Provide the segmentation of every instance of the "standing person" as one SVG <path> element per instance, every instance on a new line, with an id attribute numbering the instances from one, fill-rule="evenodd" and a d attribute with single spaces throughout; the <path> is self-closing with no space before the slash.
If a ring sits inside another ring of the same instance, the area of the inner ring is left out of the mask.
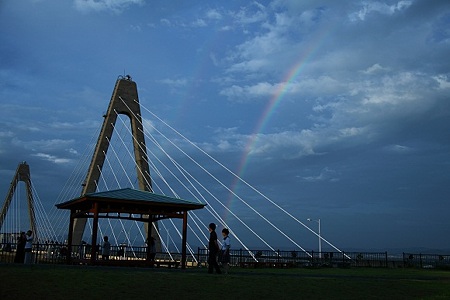
<path id="1" fill-rule="evenodd" d="M 220 248 L 219 247 L 217 240 L 217 235 L 215 231 L 216 227 L 215 223 L 210 223 L 209 226 L 210 237 L 208 246 L 209 250 L 208 265 L 209 263 L 208 269 L 208 273 L 213 273 L 214 268 L 215 269 L 217 274 L 221 274 L 221 271 L 219 266 L 217 262 L 217 256 Z"/>
<path id="2" fill-rule="evenodd" d="M 26 236 L 25 232 L 21 232 L 17 240 L 17 244 L 16 253 L 14 261 L 16 263 L 24 263 L 25 251 L 24 253 L 26 241 Z"/>
<path id="3" fill-rule="evenodd" d="M 102 247 L 102 260 L 109 260 L 111 244 L 110 244 L 108 236 L 104 236 L 104 241 Z"/>
<path id="4" fill-rule="evenodd" d="M 231 245 L 229 235 L 229 230 L 225 227 L 222 231 L 223 241 L 221 251 L 221 262 L 224 269 L 224 274 L 228 274 L 229 265 L 230 259 L 230 249 Z"/>
<path id="5" fill-rule="evenodd" d="M 27 264 L 31 264 L 32 262 L 32 251 L 33 235 L 31 230 L 28 230 L 26 234 L 26 240 L 24 248 L 24 254 L 25 252 L 24 259 L 24 263 Z"/>
<path id="6" fill-rule="evenodd" d="M 152 236 L 150 236 L 149 239 L 148 248 L 149 254 L 149 258 L 151 262 L 154 262 L 156 254 L 156 242 L 154 237 Z"/>

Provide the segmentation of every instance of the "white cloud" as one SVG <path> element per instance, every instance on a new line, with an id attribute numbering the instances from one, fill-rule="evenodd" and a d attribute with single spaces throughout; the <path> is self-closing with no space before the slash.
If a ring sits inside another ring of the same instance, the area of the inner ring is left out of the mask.
<path id="1" fill-rule="evenodd" d="M 246 7 L 243 6 L 239 11 L 231 13 L 235 21 L 235 23 L 242 25 L 250 24 L 265 21 L 268 15 L 267 16 L 266 8 L 261 4 L 257 2 L 253 2 L 250 6 Z"/>
<path id="2" fill-rule="evenodd" d="M 446 75 L 441 74 L 434 77 L 434 79 L 438 82 L 440 89 L 450 89 L 450 82 L 448 76 Z"/>
<path id="3" fill-rule="evenodd" d="M 144 133 L 149 134 L 147 133 L 151 133 L 155 131 L 154 126 L 155 126 L 153 121 L 149 119 L 145 118 L 142 118 L 142 122 Z"/>
<path id="4" fill-rule="evenodd" d="M 249 72 L 251 73 L 259 71 L 259 70 L 268 65 L 269 65 L 269 61 L 265 59 L 250 59 L 252 60 L 248 60 L 237 63 L 229 67 L 228 72 L 242 72 L 244 73 Z"/>
<path id="5" fill-rule="evenodd" d="M 221 140 L 217 145 L 218 149 L 222 151 L 229 151 L 232 147 L 232 145 L 229 141 L 225 140 Z"/>
<path id="6" fill-rule="evenodd" d="M 71 161 L 71 159 L 64 158 L 60 158 L 56 156 L 48 154 L 42 153 L 36 153 L 38 154 L 33 154 L 31 155 L 42 159 L 48 161 L 52 162 L 56 164 L 61 164 L 70 163 Z"/>
<path id="7" fill-rule="evenodd" d="M 166 78 L 166 79 L 159 80 L 158 82 L 174 87 L 182 87 L 187 85 L 188 84 L 188 80 L 183 78 L 184 79 L 170 79 Z"/>
<path id="8" fill-rule="evenodd" d="M 208 26 L 208 25 L 205 20 L 198 18 L 200 19 L 197 19 L 191 23 L 192 27 L 204 27 Z"/>
<path id="9" fill-rule="evenodd" d="M 261 133 L 254 135 L 248 135 L 236 134 L 221 137 L 225 140 L 226 139 L 235 145 L 234 149 L 245 150 L 250 140 L 252 147 L 249 156 L 264 157 L 266 160 L 271 159 L 279 160 L 280 159 L 295 159 L 301 157 L 313 155 L 320 155 L 323 153 L 317 153 L 315 149 L 326 145 L 332 141 L 333 135 L 326 136 L 323 131 L 306 129 L 299 131 L 285 131 L 276 133 L 266 134 Z"/>
<path id="10" fill-rule="evenodd" d="M 381 66 L 381 65 L 377 63 L 378 64 L 375 64 L 371 66 L 365 70 L 361 71 L 365 74 L 374 74 L 384 70 L 387 70 Z"/>
<path id="11" fill-rule="evenodd" d="M 236 46 L 233 51 L 228 53 L 227 60 L 231 63 L 227 70 L 229 72 L 238 72 L 254 74 L 277 74 L 281 71 L 283 73 L 287 72 L 295 66 L 302 62 L 301 66 L 306 63 L 314 49 L 320 40 L 318 37 L 323 36 L 323 31 L 327 28 L 331 28 L 329 23 L 328 16 L 320 9 L 311 9 L 306 11 L 302 11 L 297 14 L 290 13 L 284 10 L 274 12 L 261 23 L 259 30 L 253 32 L 252 36 Z"/>
<path id="12" fill-rule="evenodd" d="M 210 56 L 211 61 L 212 61 L 214 66 L 219 66 L 220 63 L 215 53 L 210 53 L 209 58 Z"/>
<path id="13" fill-rule="evenodd" d="M 303 156 L 320 154 L 323 149 L 330 149 L 339 145 L 343 147 L 369 142 L 392 132 L 392 128 L 400 129 L 405 118 L 420 118 L 433 108 L 438 100 L 433 94 L 447 82 L 445 77 L 434 78 L 422 73 L 406 72 L 390 72 L 380 76 L 372 77 L 372 72 L 368 72 L 368 77 L 353 78 L 350 84 L 346 84 L 344 79 L 339 80 L 328 76 L 322 76 L 318 78 L 308 78 L 303 81 L 295 82 L 285 92 L 285 97 L 297 96 L 296 104 L 305 103 L 300 96 L 317 97 L 317 102 L 311 106 L 310 120 L 315 121 L 310 128 L 297 131 L 281 131 L 277 133 L 265 134 L 261 133 L 257 134 L 250 154 L 271 157 L 278 155 L 285 158 L 294 158 Z M 221 91 L 221 94 L 234 100 L 245 101 L 259 97 L 263 99 L 273 96 L 275 92 L 280 90 L 281 84 L 272 84 L 265 81 L 251 86 L 242 86 L 234 85 Z M 222 135 L 221 140 L 227 140 L 231 143 L 235 143 L 239 140 L 240 146 L 253 137 L 233 135 L 227 137 Z M 381 66 L 374 66 L 372 70 L 380 70 Z M 399 151 L 407 148 L 396 147 Z"/>
<path id="14" fill-rule="evenodd" d="M 130 30 L 132 31 L 141 32 L 142 30 L 141 26 L 139 25 L 130 25 Z"/>
<path id="15" fill-rule="evenodd" d="M 261 82 L 254 85 L 241 87 L 237 85 L 232 86 L 224 89 L 219 94 L 226 96 L 231 99 L 242 101 L 248 100 L 249 96 L 251 98 L 270 95 L 274 94 L 276 90 L 276 86 L 266 82 Z"/>
<path id="16" fill-rule="evenodd" d="M 75 122 L 53 122 L 48 124 L 48 126 L 54 129 L 61 130 L 70 130 L 91 129 L 95 129 L 99 127 L 99 121 L 89 120 L 85 120 L 87 121 Z"/>
<path id="17" fill-rule="evenodd" d="M 71 154 L 76 155 L 80 154 L 78 152 L 78 151 L 72 148 L 68 149 L 65 150 Z"/>
<path id="18" fill-rule="evenodd" d="M 206 17 L 209 19 L 216 20 L 218 20 L 222 19 L 222 15 L 218 10 L 214 9 L 211 9 L 206 12 Z"/>
<path id="19" fill-rule="evenodd" d="M 339 178 L 337 176 L 337 172 L 327 167 L 325 167 L 325 168 L 321 170 L 320 174 L 311 176 L 302 177 L 303 180 L 305 181 L 312 182 L 316 182 L 327 181 L 334 182 L 339 181 Z"/>
<path id="20" fill-rule="evenodd" d="M 121 12 L 128 7 L 132 5 L 141 5 L 146 2 L 143 0 L 74 0 L 74 4 L 76 9 L 82 12 L 99 11 L 112 11 L 116 13 L 120 13 Z"/>
<path id="21" fill-rule="evenodd" d="M 231 60 L 238 59 L 248 61 L 247 64 L 251 66 L 250 62 L 255 61 L 261 61 L 268 62 L 273 54 L 286 55 L 286 50 L 293 46 L 289 41 L 287 36 L 292 29 L 298 26 L 292 19 L 285 14 L 276 14 L 276 15 L 274 24 L 270 24 L 267 20 L 260 32 L 252 38 L 237 46 L 234 54 L 230 58 Z M 253 71 L 256 69 L 249 69 L 249 71 Z M 233 70 L 234 66 L 229 69 Z"/>
<path id="22" fill-rule="evenodd" d="M 164 18 L 160 20 L 160 23 L 166 26 L 170 26 L 172 25 L 171 21 L 165 18 Z"/>
<path id="23" fill-rule="evenodd" d="M 270 157 L 282 149 L 290 157 L 315 154 L 324 147 L 350 140 L 355 143 L 365 143 L 369 140 L 381 137 L 391 127 L 395 128 L 403 126 L 402 121 L 406 118 L 420 118 L 436 105 L 436 92 L 449 87 L 449 82 L 446 76 L 425 73 L 406 66 L 402 53 L 391 50 L 397 46 L 389 40 L 389 55 L 383 55 L 383 47 L 379 40 L 369 39 L 362 44 L 358 44 L 359 39 L 354 39 L 355 24 L 339 27 L 339 40 L 330 37 L 322 54 L 319 49 L 314 51 L 315 56 L 307 57 L 301 71 L 287 83 L 278 80 L 297 63 L 299 54 L 307 47 L 314 47 L 315 26 L 320 20 L 322 12 L 314 12 L 309 9 L 300 11 L 297 15 L 276 12 L 275 22 L 267 19 L 257 34 L 236 46 L 227 58 L 230 63 L 226 74 L 237 77 L 229 81 L 229 86 L 222 88 L 220 94 L 234 101 L 243 102 L 259 98 L 267 100 L 278 92 L 283 92 L 285 100 L 292 100 L 291 111 L 300 108 L 305 110 L 305 99 L 311 100 L 309 120 L 314 122 L 302 124 L 300 132 L 284 131 L 269 135 L 259 134 L 252 154 L 264 153 Z M 393 5 L 384 5 L 380 2 L 373 4 L 364 1 L 366 9 L 365 14 L 376 12 L 387 15 L 392 15 L 406 9 L 411 5 L 411 1 L 400 1 Z M 301 30 L 296 29 L 300 24 L 310 27 L 309 35 L 302 34 Z M 418 37 L 423 36 L 422 30 L 429 30 L 427 26 L 416 30 Z M 402 44 L 403 35 L 395 35 L 398 39 L 398 44 Z M 364 31 L 370 36 L 370 27 Z M 413 51 L 420 51 L 420 42 L 418 48 Z M 262 74 L 275 75 L 263 77 Z M 398 61 L 404 65 L 398 66 Z"/>
<path id="24" fill-rule="evenodd" d="M 388 5 L 388 4 L 377 1 L 364 1 L 362 4 L 363 7 L 358 11 L 350 14 L 349 17 L 351 21 L 364 21 L 369 14 L 375 12 L 386 15 L 392 15 L 403 10 L 407 9 L 412 3 L 412 1 L 404 1 L 402 0 L 392 5 Z"/>
<path id="25" fill-rule="evenodd" d="M 395 144 L 393 145 L 389 145 L 383 148 L 386 150 L 386 151 L 400 154 L 405 153 L 409 153 L 413 151 L 413 149 L 409 147 L 401 145 Z"/>
<path id="26" fill-rule="evenodd" d="M 11 131 L 0 131 L 0 137 L 10 137 L 14 136 L 14 133 Z"/>
<path id="27" fill-rule="evenodd" d="M 66 149 L 75 143 L 75 140 L 71 139 L 66 140 L 60 139 L 38 140 L 24 141 L 17 138 L 13 138 L 12 143 L 15 146 L 34 151 L 50 151 Z"/>
<path id="28" fill-rule="evenodd" d="M 433 87 L 433 79 L 429 77 L 425 74 L 409 72 L 400 72 L 383 76 L 369 82 L 365 81 L 361 82 L 358 88 L 360 96 L 362 93 L 363 95 L 361 103 L 364 106 L 375 104 L 376 105 L 384 105 L 389 104 L 395 106 L 400 106 L 401 109 L 405 109 L 409 106 L 413 105 L 415 110 L 421 107 L 427 107 L 434 102 L 432 101 L 426 101 L 423 97 L 427 90 Z"/>
<path id="29" fill-rule="evenodd" d="M 363 134 L 366 133 L 367 129 L 368 128 L 362 128 L 350 127 L 348 128 L 343 128 L 338 131 L 342 134 L 339 135 L 342 137 L 349 137 L 358 136 Z"/>
<path id="30" fill-rule="evenodd" d="M 273 84 L 268 82 L 259 82 L 252 85 L 238 86 L 240 85 L 235 84 L 230 87 L 225 88 L 220 91 L 220 94 L 226 96 L 231 100 L 246 101 L 256 97 L 271 97 L 277 94 L 290 95 L 314 95 L 314 97 L 320 95 L 335 95 L 341 93 L 345 85 L 330 76 L 321 76 L 317 78 L 312 78 L 308 77 L 302 78 L 298 81 L 281 82 Z"/>

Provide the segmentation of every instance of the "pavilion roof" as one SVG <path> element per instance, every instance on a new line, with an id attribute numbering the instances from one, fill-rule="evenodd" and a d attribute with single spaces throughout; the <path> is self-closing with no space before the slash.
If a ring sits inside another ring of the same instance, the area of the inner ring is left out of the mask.
<path id="1" fill-rule="evenodd" d="M 203 208 L 206 204 L 157 194 L 151 192 L 127 188 L 122 189 L 99 192 L 85 194 L 79 197 L 56 205 L 57 208 L 62 209 L 86 210 L 91 208 L 93 202 L 100 203 L 100 212 L 118 212 L 154 214 L 160 212 L 171 212 L 195 210 Z"/>

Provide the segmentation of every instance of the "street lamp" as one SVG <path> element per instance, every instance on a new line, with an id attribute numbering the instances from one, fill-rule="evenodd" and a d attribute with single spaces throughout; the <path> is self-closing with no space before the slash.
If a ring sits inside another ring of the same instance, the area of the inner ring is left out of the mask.
<path id="1" fill-rule="evenodd" d="M 166 228 L 167 235 L 166 238 L 166 244 L 167 252 L 170 253 L 169 246 L 169 229 Z"/>
<path id="2" fill-rule="evenodd" d="M 310 221 L 314 221 L 318 223 L 318 230 L 319 246 L 319 258 L 321 258 L 321 251 L 322 253 L 321 248 L 321 222 L 320 217 L 318 220 L 314 220 L 309 218 L 306 220 Z"/>

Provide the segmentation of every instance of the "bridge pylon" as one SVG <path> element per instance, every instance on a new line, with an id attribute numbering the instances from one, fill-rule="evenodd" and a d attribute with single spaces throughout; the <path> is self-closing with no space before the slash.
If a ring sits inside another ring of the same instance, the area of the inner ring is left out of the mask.
<path id="1" fill-rule="evenodd" d="M 11 203 L 18 184 L 21 181 L 25 183 L 28 206 L 28 212 L 30 221 L 31 231 L 32 229 L 35 241 L 38 241 L 38 232 L 36 224 L 35 212 L 31 181 L 30 170 L 29 165 L 24 161 L 19 164 L 17 168 L 6 197 L 2 209 L 0 213 L 0 230 L 1 230 Z"/>
<path id="2" fill-rule="evenodd" d="M 81 195 L 96 192 L 99 181 L 111 138 L 114 130 L 118 113 L 129 117 L 131 124 L 131 130 L 133 141 L 134 155 L 136 166 L 138 184 L 140 190 L 152 192 L 152 187 L 147 155 L 139 101 L 136 83 L 128 75 L 124 77 L 120 76 L 116 82 L 115 87 L 109 105 L 107 113 L 104 115 L 104 119 L 102 127 L 84 183 Z M 78 218 L 74 220 L 72 243 L 74 245 L 80 245 L 83 237 L 87 219 L 85 218 Z M 146 228 L 147 235 L 151 234 L 151 228 Z M 160 240 L 155 237 L 156 241 Z"/>

